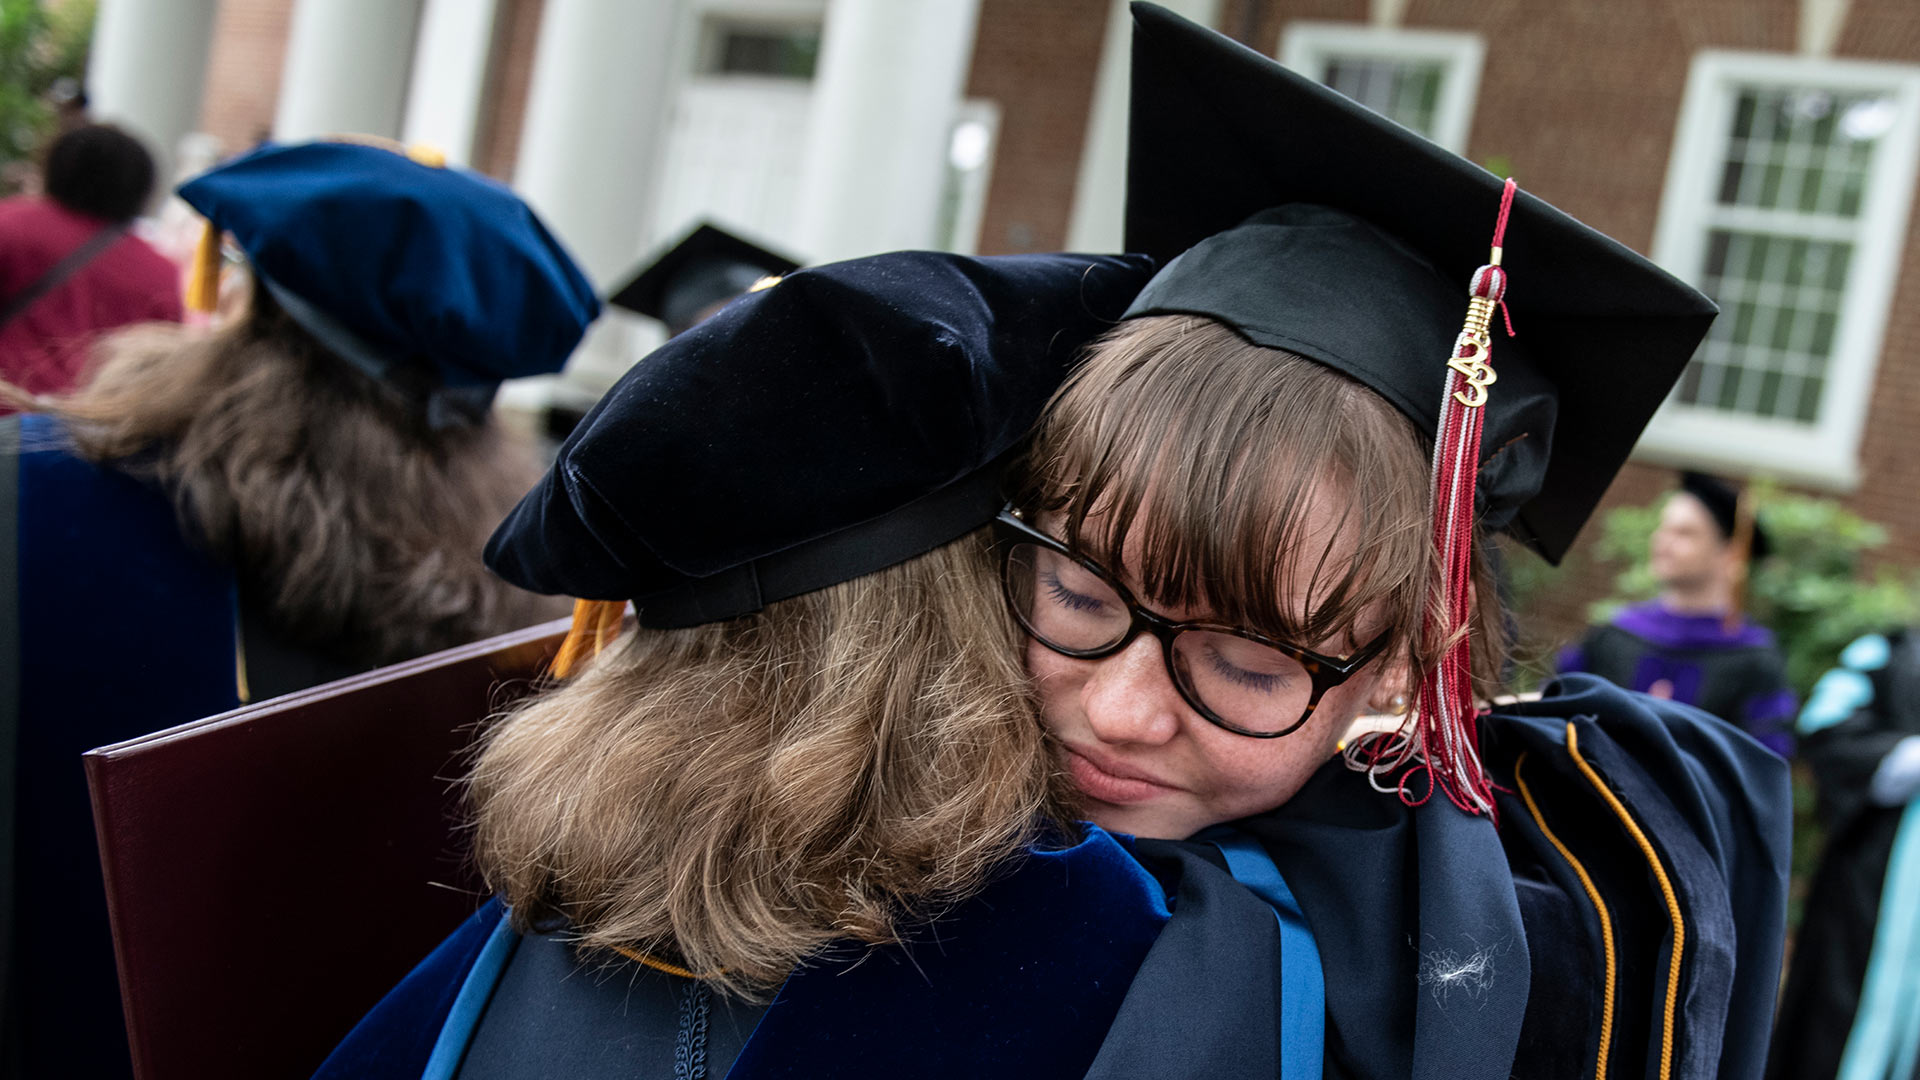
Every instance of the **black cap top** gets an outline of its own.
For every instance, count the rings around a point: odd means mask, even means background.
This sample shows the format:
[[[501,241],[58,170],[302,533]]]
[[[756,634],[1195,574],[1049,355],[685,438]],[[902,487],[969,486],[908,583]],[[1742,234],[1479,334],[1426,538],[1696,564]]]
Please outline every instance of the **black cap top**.
[[[633,599],[645,626],[689,626],[744,615],[779,600],[879,570],[949,542],[992,520],[1001,504],[1001,463],[1018,448],[1084,344],[1112,325],[1151,273],[1151,261],[1139,256],[1030,255],[981,258],[907,251],[803,270],[743,299],[643,359],[614,386],[562,446],[553,469],[497,530],[485,550],[488,565],[509,582],[534,591],[601,600]]]
[[[1136,3],[1126,244],[1167,264],[1127,314],[1191,313],[1220,319],[1259,344],[1290,350],[1340,370],[1383,394],[1431,436],[1439,417],[1448,358],[1463,324],[1471,275],[1487,258],[1503,181],[1458,156],[1254,51],[1150,4]],[[1627,248],[1522,191],[1506,231],[1504,267],[1512,274],[1506,297],[1517,338],[1506,339],[1497,318],[1477,496],[1484,524],[1511,532],[1553,561],[1564,554],[1707,330],[1716,309],[1707,298]]]
[[[1708,474],[1692,471],[1682,471],[1680,478],[1680,490],[1698,499],[1713,519],[1724,542],[1731,542],[1738,532],[1739,515],[1741,510],[1739,489],[1726,481]],[[1751,541],[1747,555],[1754,560],[1765,558],[1770,551],[1770,544],[1756,522],[1752,524]]]
[[[628,282],[616,290],[607,302],[665,322],[671,335],[677,336],[698,323],[709,308],[746,292],[762,278],[787,274],[801,265],[796,261],[748,241],[708,223],[702,223],[679,241],[644,264]]]

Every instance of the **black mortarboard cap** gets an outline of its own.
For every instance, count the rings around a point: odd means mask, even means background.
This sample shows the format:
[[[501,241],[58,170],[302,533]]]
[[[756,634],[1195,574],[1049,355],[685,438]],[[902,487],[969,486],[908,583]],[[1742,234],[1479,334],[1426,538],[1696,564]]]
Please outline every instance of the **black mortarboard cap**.
[[[906,251],[803,270],[748,296],[643,359],[611,389],[562,446],[552,469],[497,530],[485,550],[487,562],[503,579],[530,590],[596,600],[634,600],[643,625],[694,626],[750,613],[774,601],[871,573],[937,547],[991,521],[1001,504],[1000,473],[1085,344],[1114,323],[1152,271],[1141,256],[1026,255],[980,258]]]
[[[1487,257],[1503,181],[1370,110],[1226,38],[1150,4],[1136,3],[1126,245],[1165,264],[1127,314],[1192,313],[1222,320],[1258,344],[1287,349],[1340,370],[1384,395],[1432,437],[1438,419],[1447,363],[1466,311],[1469,279]],[[1564,554],[1704,335],[1717,309],[1707,298],[1617,242],[1523,191],[1515,201],[1504,244],[1513,339],[1495,330],[1492,364],[1498,375],[1485,409],[1477,503],[1484,524],[1511,532],[1555,563]]]
[[[698,322],[700,314],[718,302],[728,300],[748,291],[762,278],[787,274],[799,266],[797,261],[736,236],[709,223],[703,223],[646,264],[611,296],[609,303],[659,320],[667,325],[670,334],[677,336]]]
[[[1741,508],[1741,492],[1737,487],[1715,476],[1695,471],[1683,471],[1680,476],[1680,489],[1700,501],[1713,519],[1723,540],[1731,542],[1738,533]],[[1770,544],[1756,521],[1751,524],[1752,529],[1748,555],[1756,560],[1766,557],[1770,552]]]

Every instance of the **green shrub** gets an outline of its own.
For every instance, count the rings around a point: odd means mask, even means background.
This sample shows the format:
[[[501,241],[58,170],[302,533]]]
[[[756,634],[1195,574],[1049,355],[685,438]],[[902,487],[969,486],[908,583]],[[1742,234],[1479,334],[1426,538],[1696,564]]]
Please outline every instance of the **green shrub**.
[[[63,77],[83,80],[97,0],[0,0],[0,169],[30,159],[52,134],[56,118],[45,97],[53,82]]]

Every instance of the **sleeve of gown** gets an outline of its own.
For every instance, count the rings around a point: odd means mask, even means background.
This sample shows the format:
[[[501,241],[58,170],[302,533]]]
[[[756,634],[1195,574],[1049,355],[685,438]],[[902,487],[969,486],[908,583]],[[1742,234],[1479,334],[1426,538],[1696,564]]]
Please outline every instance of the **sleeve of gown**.
[[[1766,655],[1755,672],[1756,692],[1743,703],[1745,729],[1765,746],[1784,757],[1792,758],[1796,747],[1794,730],[1799,704],[1787,680],[1784,660],[1776,651]]]
[[[1874,673],[1885,667],[1890,655],[1890,643],[1883,635],[1867,635],[1850,644],[1841,654],[1841,665],[1823,674],[1802,709],[1797,724],[1803,758],[1811,765],[1819,788],[1822,813],[1830,826],[1848,819],[1869,805],[1871,783],[1883,760],[1903,740],[1905,733],[1889,729],[1877,703]]]

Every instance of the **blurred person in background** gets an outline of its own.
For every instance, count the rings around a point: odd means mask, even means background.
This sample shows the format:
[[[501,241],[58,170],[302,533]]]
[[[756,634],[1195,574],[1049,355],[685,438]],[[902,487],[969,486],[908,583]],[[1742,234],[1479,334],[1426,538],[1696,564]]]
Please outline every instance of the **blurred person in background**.
[[[489,575],[479,553],[492,526],[539,475],[537,455],[493,420],[490,402],[501,379],[558,371],[599,309],[587,279],[524,203],[497,182],[374,146],[331,143],[264,148],[185,184],[179,194],[210,221],[191,300],[215,296],[222,231],[244,255],[253,290],[245,316],[214,332],[161,324],[129,329],[100,342],[97,373],[80,392],[57,398],[8,392],[32,413],[0,422],[0,533],[14,546],[0,564],[0,623],[18,630],[0,645],[0,720],[13,732],[14,759],[0,764],[14,839],[5,1051],[33,1076],[125,1076],[129,1065],[80,753],[90,748],[522,626],[565,610]]]
[[[179,269],[130,230],[154,191],[155,169],[152,157],[137,138],[111,126],[86,124],[67,131],[52,142],[45,160],[43,196],[24,195],[0,201],[0,377],[31,393],[66,393],[79,383],[90,345],[101,332],[131,323],[160,320],[178,322],[182,316]],[[0,414],[12,409],[0,402]]]
[[[1836,1077],[1920,1078],[1920,803],[1914,800],[1920,792],[1920,627],[1860,637],[1840,653],[1839,665],[1821,677],[1798,720],[1802,759],[1811,766],[1818,786],[1818,812],[1827,832],[1826,848],[1812,883],[1790,968],[1767,1074],[1770,1080],[1812,1080]]]
[[[1626,688],[1694,705],[1739,727],[1784,757],[1794,753],[1792,722],[1798,704],[1786,678],[1785,662],[1772,633],[1740,612],[1748,566],[1770,553],[1766,536],[1755,523],[1738,490],[1713,476],[1683,472],[1680,487],[1668,497],[1650,542],[1649,567],[1662,592],[1655,600],[1622,610],[1611,622],[1591,629],[1580,643],[1561,652],[1558,671],[1594,673]]]

